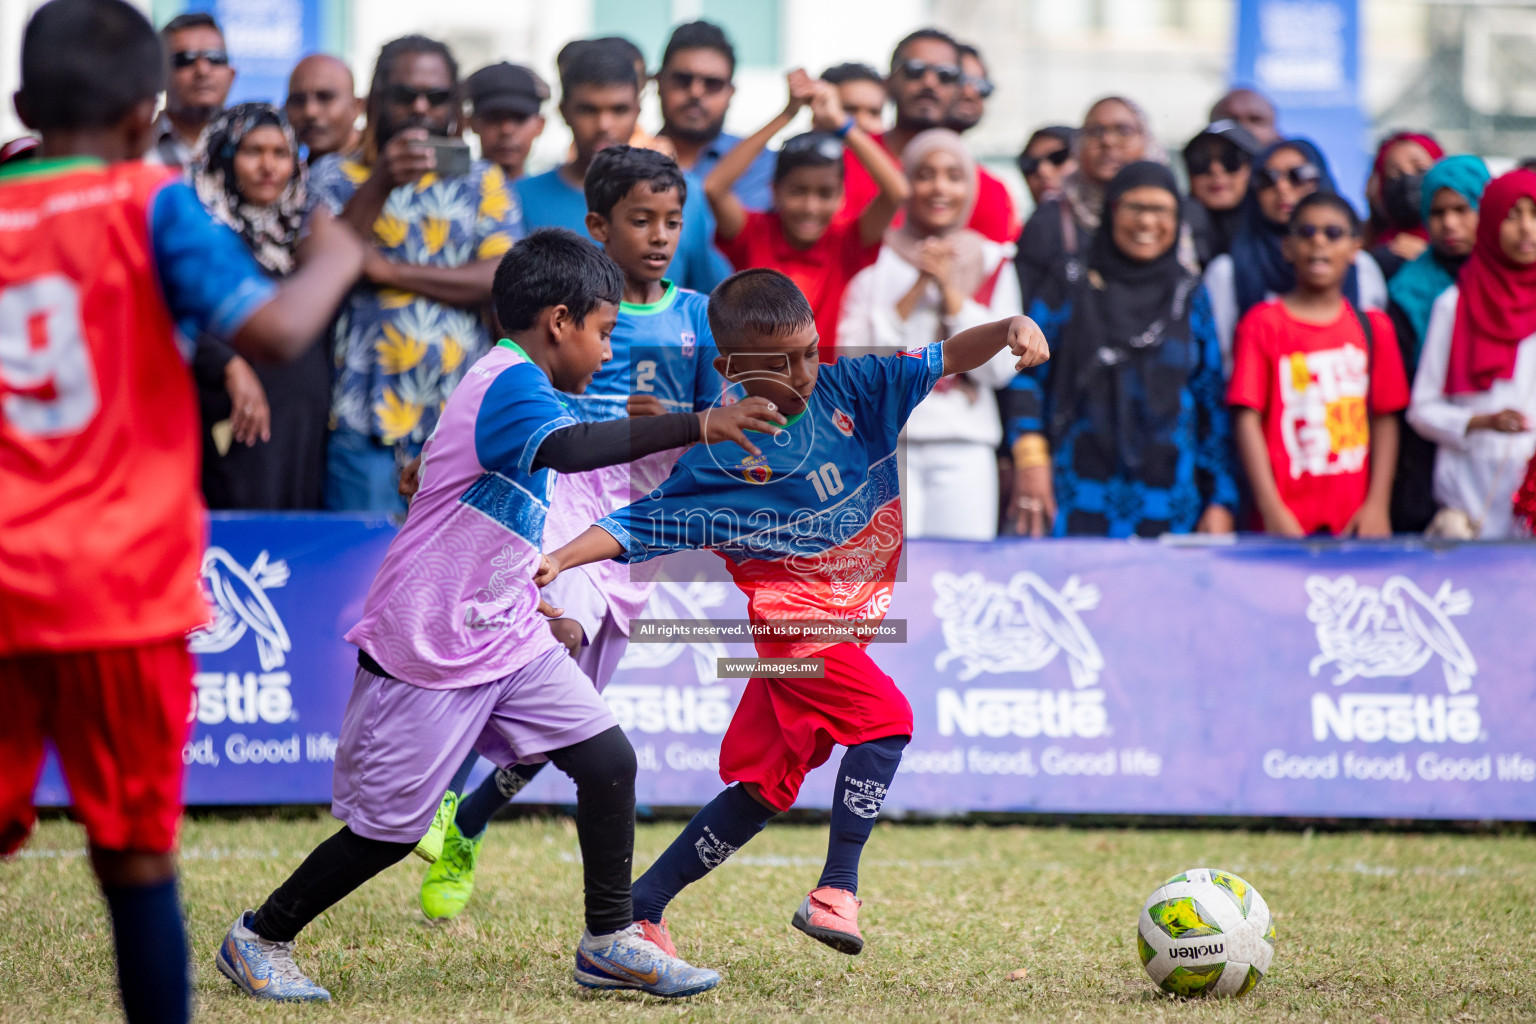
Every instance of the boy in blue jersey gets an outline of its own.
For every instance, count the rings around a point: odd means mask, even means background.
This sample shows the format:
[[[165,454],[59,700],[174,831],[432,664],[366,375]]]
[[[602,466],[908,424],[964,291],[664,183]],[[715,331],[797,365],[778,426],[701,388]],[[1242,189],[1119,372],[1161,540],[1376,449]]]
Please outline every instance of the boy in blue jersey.
[[[579,233],[588,232],[584,182],[597,155],[606,148],[628,143],[636,131],[641,105],[635,66],[625,48],[609,40],[586,40],[573,43],[563,51],[559,64],[561,90],[560,113],[572,132],[573,158],[547,172],[518,179],[513,186],[519,197],[526,229],[557,225]],[[707,293],[732,271],[729,262],[714,247],[708,206],[701,194],[683,197],[686,212],[669,277],[680,285]]]
[[[817,364],[818,337],[812,307],[791,280],[773,269],[753,269],[736,274],[717,287],[707,306],[722,375],[753,397],[768,397],[790,419],[761,455],[744,457],[718,444],[690,448],[658,490],[615,512],[547,556],[536,582],[548,586],[566,569],[605,559],[634,563],[682,549],[715,549],[748,599],[749,617],[759,627],[757,651],[765,657],[822,661],[823,678],[767,675],[751,678],[721,744],[719,773],[729,787],[705,807],[634,886],[634,913],[644,933],[663,949],[675,950],[662,914],[673,896],[727,858],[795,800],[806,773],[827,760],[834,744],[847,747],[838,772],[828,853],[821,879],[793,916],[794,926],[843,953],[859,953],[864,941],[857,927],[857,864],[912,730],[911,707],[890,678],[876,667],[864,648],[887,608],[902,545],[896,441],[909,414],[943,376],[974,370],[1008,345],[1022,370],[1047,359],[1046,342],[1034,322],[1021,316],[977,327],[911,353],[841,359],[822,369]]]
[[[595,423],[637,416],[695,412],[715,406],[725,385],[717,370],[705,296],[679,288],[664,276],[678,244],[687,192],[683,176],[672,158],[650,150],[617,144],[596,154],[585,179],[587,229],[623,273],[623,295],[611,341],[613,355],[582,393],[563,396],[580,421]],[[600,692],[608,684],[627,645],[631,620],[643,610],[654,587],[652,572],[604,561],[563,577],[544,594],[547,603],[562,610],[550,625]],[[423,912],[432,920],[453,917],[463,909],[472,894],[476,862],[488,821],[544,767],[544,761],[499,770],[455,806],[457,793],[475,759],[471,756],[443,800],[441,852],[425,875],[420,896]],[[560,477],[555,487],[545,534],[545,547],[559,546],[611,511],[644,495],[665,479],[682,451],[678,448],[625,464]]]
[[[466,373],[423,450],[419,489],[367,595],[362,618],[345,637],[359,648],[359,663],[338,742],[332,811],[346,826],[321,844],[259,908],[239,915],[215,957],[220,970],[249,995],[260,999],[327,1000],[330,993],[304,976],[292,959],[293,940],[312,920],[374,875],[408,855],[427,829],[454,768],[475,747],[503,766],[547,757],[577,785],[576,831],[582,857],[587,928],[575,952],[575,981],[593,988],[630,988],[673,998],[717,985],[720,976],[663,954],[634,924],[630,899],[636,755],[608,708],[538,614],[539,593],[533,583],[554,474],[579,473],[706,439],[736,438],[748,452],[758,450],[742,430],[776,431],[782,419],[767,401],[748,399],[727,409],[599,423],[579,423],[554,390],[581,392],[606,359],[622,286],[618,269],[591,243],[560,229],[535,231],[502,257],[493,286],[497,318],[508,335]]]

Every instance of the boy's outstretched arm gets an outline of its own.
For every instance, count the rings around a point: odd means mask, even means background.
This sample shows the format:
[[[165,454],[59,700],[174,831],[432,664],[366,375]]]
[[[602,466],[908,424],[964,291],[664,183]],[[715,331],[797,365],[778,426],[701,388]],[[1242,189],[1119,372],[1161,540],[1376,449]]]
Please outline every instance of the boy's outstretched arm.
[[[750,397],[730,406],[709,409],[694,413],[677,413],[570,425],[551,431],[542,441],[532,463],[534,469],[549,468],[562,473],[575,473],[624,463],[699,441],[710,444],[731,440],[754,456],[762,453],[746,434],[749,430],[774,435],[787,420],[769,399]]]
[[[306,350],[324,331],[341,302],[361,273],[366,247],[356,234],[321,208],[314,213],[300,268],[278,285],[271,299],[254,312],[230,340],[234,348],[246,357],[261,361],[280,361],[294,358]]]
[[[943,342],[944,375],[968,372],[982,366],[1006,345],[1017,358],[1016,369],[1021,371],[1045,362],[1049,357],[1049,347],[1043,334],[1033,320],[1024,316],[1016,316],[965,329]]]
[[[851,124],[844,135],[845,144],[871,176],[880,191],[861,213],[858,220],[861,241],[867,246],[879,242],[899,210],[910,196],[910,186],[901,168],[882,146],[855,124]],[[825,81],[816,83],[816,90],[811,100],[814,127],[819,130],[837,133],[850,121],[841,104],[838,87]]]
[[[789,100],[784,110],[753,135],[741,141],[724,156],[705,179],[704,191],[716,221],[718,237],[727,240],[734,239],[745,227],[747,211],[733,191],[735,184],[767,146],[772,138],[790,124],[814,93],[816,84],[803,69],[796,68],[787,74]]]
[[[623,553],[624,549],[618,540],[601,527],[594,525],[555,551],[542,556],[540,568],[533,579],[537,586],[544,587],[554,580],[564,569],[614,558]]]

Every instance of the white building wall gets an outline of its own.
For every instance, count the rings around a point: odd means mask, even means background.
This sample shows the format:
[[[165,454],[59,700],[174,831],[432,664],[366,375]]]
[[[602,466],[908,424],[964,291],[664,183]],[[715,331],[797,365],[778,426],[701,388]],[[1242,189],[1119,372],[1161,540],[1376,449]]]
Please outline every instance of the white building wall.
[[[1046,123],[1077,123],[1093,98],[1117,91],[1136,98],[1149,109],[1158,138],[1175,150],[1202,125],[1210,104],[1224,89],[1229,73],[1235,5],[1229,0],[781,0],[783,69],[740,68],[727,130],[746,135],[773,115],[784,103],[783,70],[801,64],[813,73],[845,60],[862,60],[884,70],[894,42],[913,28],[933,23],[981,46],[998,87],[983,123],[968,137],[976,151],[995,167],[1011,175],[1011,158],[1032,128]],[[554,55],[563,43],[593,33],[593,0],[350,0],[351,41],[345,54],[365,91],[380,44],[410,31],[441,37],[453,46],[465,73],[498,58],[528,63],[555,86]],[[1425,73],[1431,4],[1424,0],[1364,0],[1365,99],[1369,111],[1382,111]],[[22,27],[40,0],[0,0],[0,140],[22,132],[8,99],[19,83],[18,56]],[[548,167],[564,157],[570,138],[551,103],[548,129],[533,153],[533,167]],[[700,16],[704,0],[672,0],[674,22]],[[653,130],[660,125],[654,95],[647,95],[643,125]],[[133,0],[147,10],[151,0]]]

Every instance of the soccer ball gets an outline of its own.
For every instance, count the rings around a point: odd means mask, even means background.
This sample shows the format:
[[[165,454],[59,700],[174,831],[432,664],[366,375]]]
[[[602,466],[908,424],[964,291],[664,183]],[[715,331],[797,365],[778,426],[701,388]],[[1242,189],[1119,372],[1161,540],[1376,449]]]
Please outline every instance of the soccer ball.
[[[1270,968],[1276,931],[1271,911],[1257,891],[1238,875],[1217,869],[1195,868],[1173,876],[1150,895],[1139,917],[1137,943],[1141,962],[1152,980],[1167,992],[1181,996],[1240,996],[1252,989]]]

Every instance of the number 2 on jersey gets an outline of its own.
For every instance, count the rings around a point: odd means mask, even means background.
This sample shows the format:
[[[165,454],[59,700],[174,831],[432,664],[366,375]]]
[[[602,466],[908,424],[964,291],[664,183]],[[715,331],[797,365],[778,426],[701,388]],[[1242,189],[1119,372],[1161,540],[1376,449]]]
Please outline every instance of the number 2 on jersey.
[[[92,361],[81,323],[78,289],[72,281],[60,275],[48,275],[0,290],[0,418],[20,435],[38,438],[54,438],[77,433],[94,418],[99,408],[99,395]]]
[[[840,494],[844,490],[844,485],[837,467],[833,462],[827,462],[813,472],[806,474],[806,479],[810,480],[816,491],[819,500],[825,502],[832,496]]]
[[[653,392],[655,388],[655,379],[657,375],[657,362],[653,360],[640,360],[635,365],[635,390],[641,392]]]

